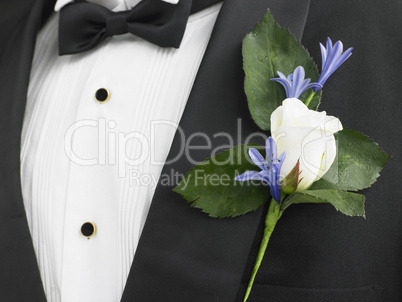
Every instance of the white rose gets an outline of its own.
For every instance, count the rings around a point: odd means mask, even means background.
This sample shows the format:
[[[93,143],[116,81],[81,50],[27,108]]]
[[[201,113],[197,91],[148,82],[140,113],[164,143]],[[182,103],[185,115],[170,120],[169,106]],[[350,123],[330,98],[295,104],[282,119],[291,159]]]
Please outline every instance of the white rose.
[[[336,132],[342,130],[342,123],[335,117],[331,116],[327,116],[325,111],[319,112],[313,110],[309,110],[305,104],[298,99],[294,98],[288,98],[283,101],[283,104],[274,111],[271,116],[271,134],[277,145],[277,154],[287,153],[280,174],[282,178],[286,177],[295,166],[298,160],[300,164],[299,169],[300,173],[299,180],[301,180],[296,191],[300,191],[308,189],[312,184],[323,176],[328,170],[335,159],[336,155],[336,142],[334,136]]]

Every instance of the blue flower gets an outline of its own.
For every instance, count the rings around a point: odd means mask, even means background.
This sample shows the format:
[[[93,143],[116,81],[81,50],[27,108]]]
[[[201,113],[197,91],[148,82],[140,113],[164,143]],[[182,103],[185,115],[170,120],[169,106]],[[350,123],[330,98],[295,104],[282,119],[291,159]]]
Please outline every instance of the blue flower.
[[[309,78],[305,79],[305,72],[303,66],[299,66],[294,70],[293,74],[289,74],[287,77],[279,71],[277,71],[279,78],[274,78],[270,81],[276,81],[283,85],[285,89],[287,98],[299,98],[302,93],[308,89],[313,88],[319,90],[323,85],[316,83],[310,83],[311,79]]]
[[[260,172],[256,171],[247,171],[240,175],[234,178],[238,181],[259,180],[265,181],[269,185],[271,194],[275,201],[280,202],[281,198],[281,194],[279,186],[279,182],[280,172],[283,162],[286,156],[285,152],[282,153],[278,160],[277,155],[277,149],[275,141],[273,138],[269,137],[266,141],[266,154],[267,160],[254,148],[249,148],[249,155],[252,160],[261,170]]]
[[[353,48],[348,48],[343,54],[343,45],[341,41],[337,41],[333,46],[331,39],[327,38],[326,48],[320,43],[321,54],[322,58],[322,70],[319,78],[316,83],[323,85],[331,74],[343,63],[351,56]],[[320,88],[314,88],[315,93]]]

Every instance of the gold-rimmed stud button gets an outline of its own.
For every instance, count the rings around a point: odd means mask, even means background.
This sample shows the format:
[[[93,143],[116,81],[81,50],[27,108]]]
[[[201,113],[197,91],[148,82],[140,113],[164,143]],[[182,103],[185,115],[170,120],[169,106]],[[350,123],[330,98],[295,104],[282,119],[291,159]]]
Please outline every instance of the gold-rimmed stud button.
[[[90,222],[86,222],[82,225],[81,230],[81,234],[85,237],[89,239],[95,235],[96,231],[96,225],[94,223]]]
[[[103,103],[107,102],[110,98],[111,95],[109,90],[108,90],[104,88],[101,88],[97,90],[95,94],[95,98],[99,103]]]

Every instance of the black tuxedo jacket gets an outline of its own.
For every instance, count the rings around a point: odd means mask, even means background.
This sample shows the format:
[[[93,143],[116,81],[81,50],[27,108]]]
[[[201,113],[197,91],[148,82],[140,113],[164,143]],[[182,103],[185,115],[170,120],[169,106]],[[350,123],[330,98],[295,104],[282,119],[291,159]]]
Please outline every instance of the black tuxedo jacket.
[[[200,68],[181,123],[186,134],[202,131],[211,136],[215,133],[224,131],[242,137],[258,131],[250,116],[243,90],[241,47],[242,38],[258,22],[269,7],[280,24],[290,28],[309,50],[315,59],[320,62],[318,42],[325,42],[327,35],[334,40],[341,39],[347,47],[355,46],[354,54],[325,85],[322,108],[341,119],[344,126],[360,130],[374,138],[392,157],[375,186],[365,191],[367,219],[344,217],[328,205],[299,205],[290,207],[280,221],[272,237],[249,301],[357,302],[402,301],[402,210],[401,178],[402,146],[400,136],[402,107],[400,97],[401,86],[402,48],[401,20],[402,8],[400,1],[348,0],[324,1],[310,0],[226,0],[217,21],[211,40]],[[266,208],[235,219],[213,219],[186,204],[170,187],[158,186],[121,301],[150,302],[161,301],[226,302],[241,301],[250,275],[262,233],[262,221]],[[20,175],[20,137],[36,34],[51,12],[54,4],[52,0],[2,0],[0,4],[0,277],[0,302],[42,302],[46,301],[28,227],[21,194]],[[173,164],[165,167],[165,173],[172,169],[181,172],[189,171],[191,164],[183,158]],[[180,146],[180,137],[176,136],[169,156],[175,156]],[[200,160],[210,156],[209,149],[193,154]],[[222,137],[213,140],[213,147],[228,143]],[[237,118],[242,120],[241,130],[237,129]]]

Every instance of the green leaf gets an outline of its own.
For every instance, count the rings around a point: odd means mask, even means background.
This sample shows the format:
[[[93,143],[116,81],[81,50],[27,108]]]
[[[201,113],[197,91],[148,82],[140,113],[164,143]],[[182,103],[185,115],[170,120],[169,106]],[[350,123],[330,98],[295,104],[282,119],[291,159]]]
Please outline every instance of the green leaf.
[[[250,147],[259,148],[254,145],[241,145],[223,152],[212,158],[206,160],[193,168],[173,190],[180,194],[195,207],[200,209],[215,218],[232,217],[242,215],[257,209],[267,201],[269,194],[269,188],[259,181],[241,182],[234,179],[237,176],[248,170],[260,170],[250,159],[248,155],[248,150]]]
[[[285,199],[282,205],[282,211],[292,204],[311,203],[329,203],[333,205],[337,211],[339,211],[348,216],[356,216],[365,217],[365,199],[364,195],[355,193],[336,190],[304,190],[306,191],[297,192],[291,195]]]
[[[243,53],[245,77],[245,91],[248,99],[249,109],[254,120],[259,127],[264,130],[270,130],[270,117],[272,112],[279,106],[286,97],[284,88],[278,83],[269,80],[278,77],[277,71],[280,71],[286,75],[292,73],[297,66],[303,66],[306,73],[306,78],[310,78],[313,82],[317,80],[319,75],[316,65],[305,48],[300,43],[288,30],[281,27],[275,22],[269,10],[261,22],[243,39]],[[319,104],[321,96],[321,89],[313,98],[308,108],[316,110]],[[300,99],[305,102],[313,90],[310,89],[301,95]]]
[[[328,171],[321,179],[313,184],[310,190],[333,189],[348,191],[355,191],[370,187],[376,181],[385,165],[390,157],[373,141],[366,136],[356,131],[348,129],[344,129],[335,135],[338,145],[338,155]]]

